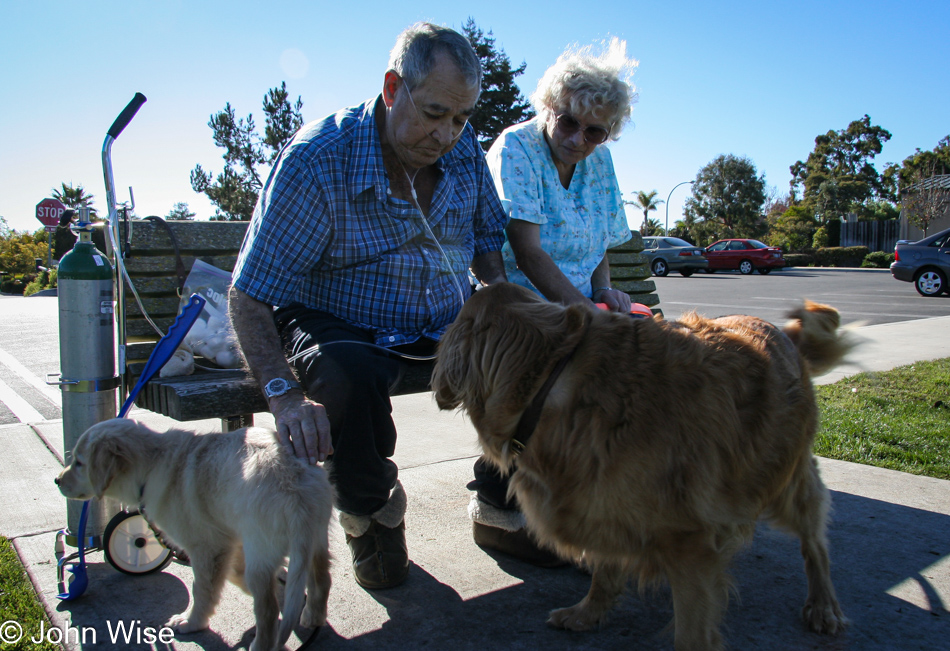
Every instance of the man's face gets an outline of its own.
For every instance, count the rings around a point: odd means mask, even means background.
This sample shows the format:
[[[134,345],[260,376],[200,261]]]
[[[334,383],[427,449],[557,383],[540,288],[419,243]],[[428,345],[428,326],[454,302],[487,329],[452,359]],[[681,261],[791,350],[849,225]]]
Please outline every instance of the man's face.
[[[404,81],[394,72],[387,73],[384,84],[384,100],[388,109],[386,124],[386,139],[393,148],[396,155],[409,172],[432,164],[453,148],[475,106],[480,88],[471,85],[466,81],[454,63],[443,54],[438,53],[432,69],[424,81],[410,92]]]

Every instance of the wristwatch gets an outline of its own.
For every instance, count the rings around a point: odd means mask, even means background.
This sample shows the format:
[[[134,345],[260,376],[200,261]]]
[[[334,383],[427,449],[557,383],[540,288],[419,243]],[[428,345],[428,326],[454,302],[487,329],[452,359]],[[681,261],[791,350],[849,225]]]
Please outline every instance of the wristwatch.
[[[281,396],[293,389],[302,389],[301,384],[295,381],[289,381],[278,377],[267,382],[264,388],[264,394],[268,399],[274,397]]]

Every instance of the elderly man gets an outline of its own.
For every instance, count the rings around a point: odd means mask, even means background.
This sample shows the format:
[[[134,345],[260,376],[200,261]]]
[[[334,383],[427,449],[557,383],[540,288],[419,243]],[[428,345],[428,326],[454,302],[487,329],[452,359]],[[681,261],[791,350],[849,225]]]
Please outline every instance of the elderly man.
[[[409,573],[404,520],[406,501],[392,457],[396,440],[389,395],[407,364],[400,354],[432,355],[436,342],[470,293],[469,268],[483,284],[506,280],[500,251],[506,218],[469,121],[482,85],[480,62],[467,40],[453,30],[420,23],[401,33],[393,50],[380,97],[303,127],[278,158],[264,187],[235,269],[229,310],[248,365],[264,391],[276,420],[278,441],[312,463],[327,461],[358,584],[374,590],[399,585]]]

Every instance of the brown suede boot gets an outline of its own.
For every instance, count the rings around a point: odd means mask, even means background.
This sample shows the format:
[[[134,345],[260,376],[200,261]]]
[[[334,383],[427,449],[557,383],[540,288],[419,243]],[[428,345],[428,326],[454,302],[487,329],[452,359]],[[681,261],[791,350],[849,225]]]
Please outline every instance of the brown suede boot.
[[[408,575],[409,566],[408,553],[405,537],[405,523],[401,522],[396,528],[387,528],[375,520],[371,520],[368,530],[362,536],[356,537],[346,534],[346,541],[352,554],[355,579],[360,586],[367,589],[384,589],[394,587],[404,582]]]
[[[346,535],[346,541],[352,554],[354,575],[358,584],[367,589],[382,589],[394,587],[402,583],[408,576],[409,562],[405,534],[405,516],[407,501],[402,485],[397,481],[388,501],[379,511],[368,516],[361,516],[340,512],[339,520]]]
[[[516,510],[500,509],[480,500],[473,494],[469,507],[469,514],[473,521],[473,539],[480,548],[498,551],[517,559],[544,568],[552,568],[567,565],[568,561],[563,560],[552,551],[538,545],[526,528],[523,514]]]

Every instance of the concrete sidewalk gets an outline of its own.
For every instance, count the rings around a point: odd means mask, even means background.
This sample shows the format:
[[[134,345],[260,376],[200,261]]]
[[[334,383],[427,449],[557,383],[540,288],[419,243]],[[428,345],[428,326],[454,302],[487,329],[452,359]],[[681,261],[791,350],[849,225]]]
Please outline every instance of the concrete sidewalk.
[[[368,592],[358,587],[350,574],[349,554],[338,526],[330,532],[335,559],[328,622],[310,649],[562,649],[672,649],[671,640],[660,633],[673,616],[668,591],[625,596],[609,622],[596,633],[572,634],[545,627],[547,611],[578,602],[589,588],[589,577],[574,568],[543,570],[482,551],[472,543],[465,485],[477,454],[475,431],[462,415],[439,412],[428,394],[394,398],[394,414],[400,434],[396,457],[408,495],[407,536],[412,564],[407,583],[389,591]],[[832,492],[835,508],[829,533],[836,589],[851,627],[838,639],[806,633],[798,617],[807,589],[796,539],[761,526],[753,544],[738,555],[733,570],[740,599],[733,599],[723,624],[726,641],[732,649],[950,649],[950,482],[837,461],[821,460],[821,473]],[[192,571],[174,563],[160,574],[130,577],[114,570],[98,551],[88,555],[89,589],[75,603],[57,600],[54,533],[65,525],[66,507],[53,482],[62,465],[62,423],[54,422],[0,427],[5,453],[0,458],[0,534],[11,538],[59,632],[67,630],[68,648],[205,649],[246,648],[253,638],[252,600],[229,584],[208,631],[175,639],[170,645],[144,643],[145,628],[159,629],[170,616],[188,607]],[[921,360],[950,357],[950,317],[860,328],[863,346],[855,356],[865,367],[847,366],[821,380],[828,382],[862,370],[881,370]],[[159,428],[173,426],[172,421],[138,410],[132,416]],[[18,622],[29,637],[39,634],[39,622]],[[217,428],[216,421],[188,424],[208,432]],[[115,633],[119,626],[132,633],[129,641]],[[269,414],[260,414],[258,424],[272,424]],[[300,647],[300,639],[292,637],[288,648]],[[75,643],[85,630],[85,642]]]

